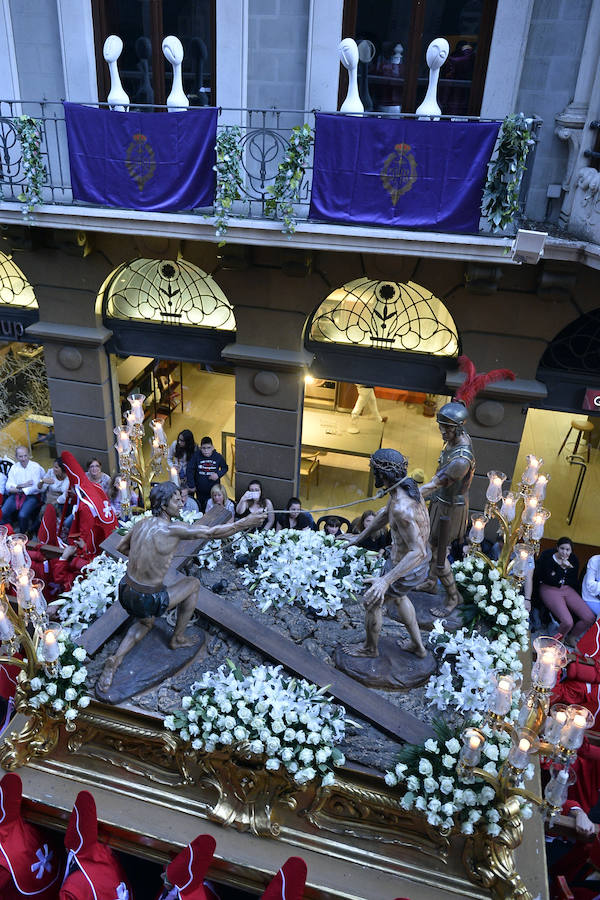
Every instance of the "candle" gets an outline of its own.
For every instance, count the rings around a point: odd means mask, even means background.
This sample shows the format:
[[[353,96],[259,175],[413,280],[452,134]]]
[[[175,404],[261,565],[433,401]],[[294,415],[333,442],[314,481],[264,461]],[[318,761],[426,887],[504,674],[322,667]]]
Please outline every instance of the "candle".
[[[129,501],[128,485],[126,479],[121,479],[119,482],[119,488],[120,498],[122,503]]]
[[[4,641],[9,640],[14,636],[14,628],[6,613],[5,606],[0,609],[0,640]]]
[[[555,744],[559,738],[563,727],[567,719],[567,707],[562,704],[558,704],[551,709],[546,721],[544,729],[544,738],[548,743]]]
[[[577,750],[582,745],[586,729],[587,730],[593,722],[593,717],[589,711],[583,707],[577,706],[570,706],[567,711],[567,719],[560,734],[559,744],[567,750]]]
[[[6,541],[7,541],[8,530],[6,526],[0,524],[0,566],[8,567],[10,560],[10,552]]]
[[[25,566],[24,543],[20,540],[13,540],[11,543],[11,559],[13,567],[17,569]]]
[[[122,452],[126,453],[130,451],[131,445],[128,431],[124,428],[120,430],[120,436],[121,448]]]
[[[157,438],[155,437],[152,441],[152,443],[153,451],[156,452],[159,448],[159,442]]]
[[[55,662],[59,656],[59,650],[55,635],[53,631],[49,629],[44,633],[43,640],[43,657],[46,662]]]
[[[471,768],[478,765],[481,755],[484,739],[482,734],[474,728],[467,728],[462,736],[463,744],[460,754],[459,763],[463,766]]]
[[[552,773],[549,781],[544,791],[544,797],[551,807],[558,811],[561,810],[567,798],[568,789],[570,785],[574,780],[572,773],[567,769],[555,769]]]
[[[527,461],[527,466],[522,477],[522,482],[527,485],[533,485],[536,481],[538,477],[538,472],[543,460],[537,458],[533,455],[529,455],[526,457]]]
[[[500,716],[506,715],[510,709],[512,700],[513,682],[509,677],[504,677],[499,679],[496,685],[496,692],[493,701],[493,712]]]
[[[529,741],[528,740],[523,738],[519,742],[519,750],[522,752],[528,752],[531,745]]]
[[[143,403],[146,398],[144,395],[138,394],[132,394],[127,397],[131,407],[131,420],[134,424],[143,425],[144,417]]]
[[[509,522],[513,522],[515,515],[515,498],[514,493],[510,492],[504,497],[500,513]]]
[[[486,491],[486,498],[489,502],[494,504],[498,502],[502,499],[502,486],[507,476],[501,472],[491,471],[486,474],[489,479],[489,484]]]
[[[538,510],[538,497],[532,496],[527,498],[523,514],[523,523],[525,524],[532,525],[534,517]]]
[[[517,770],[522,771],[527,766],[529,753],[531,752],[532,746],[532,741],[526,737],[520,736],[518,739],[518,744],[513,744],[508,757],[508,762]]]
[[[547,474],[540,474],[537,479],[533,488],[533,493],[538,499],[541,503],[544,500],[548,483],[551,477]]]
[[[151,424],[154,430],[154,434],[156,439],[162,444],[166,445],[167,441],[163,426],[161,422],[157,420],[153,420]]]
[[[31,599],[29,575],[28,573],[23,573],[18,577],[17,588],[17,597],[21,605],[26,609],[30,607],[31,603]]]
[[[534,667],[535,675],[532,673],[535,682],[543,687],[550,688],[555,686],[557,674],[557,660],[555,651],[551,648],[547,648],[540,653],[536,664]]]
[[[539,542],[543,536],[546,521],[550,516],[550,511],[543,508],[539,508],[533,517],[531,533],[531,539]]]
[[[170,481],[177,485],[178,486],[180,485],[179,476],[176,466],[172,466],[170,470]]]
[[[483,516],[472,516],[472,525],[468,536],[470,543],[479,544],[483,541],[484,535],[484,531],[487,520],[487,518]]]
[[[515,547],[515,558],[511,570],[511,574],[519,578],[524,578],[529,570],[533,565],[533,548],[525,544],[517,544]]]

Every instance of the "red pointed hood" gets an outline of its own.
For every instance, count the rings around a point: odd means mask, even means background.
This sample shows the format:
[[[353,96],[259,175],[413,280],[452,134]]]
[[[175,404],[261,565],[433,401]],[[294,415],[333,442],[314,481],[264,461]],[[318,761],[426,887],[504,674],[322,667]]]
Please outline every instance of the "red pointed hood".
[[[69,853],[67,864],[67,874],[60,891],[59,900],[102,900],[106,897],[116,900],[133,900],[133,895],[123,868],[109,847],[98,842],[98,832],[96,808],[93,796],[88,791],[81,791],[77,797],[65,837],[65,846]]]
[[[39,542],[42,544],[58,545],[57,524],[57,516],[55,507],[49,502],[45,508],[39,528],[37,537]]]
[[[70,486],[75,492],[80,502],[87,506],[93,515],[97,519],[105,526],[109,526],[111,531],[117,526],[117,518],[105,493],[100,486],[91,481],[73,455],[68,451],[64,451],[61,455],[63,466],[69,479]]]
[[[200,835],[184,848],[172,861],[166,869],[166,877],[175,890],[174,896],[179,900],[205,900],[209,897],[203,885],[204,878],[213,858],[216,842],[211,835]],[[171,897],[171,891],[166,895]]]
[[[23,895],[39,900],[55,900],[62,871],[63,855],[61,849],[52,836],[24,821],[21,815],[22,783],[18,775],[11,773],[5,775],[0,782],[0,868],[7,871],[18,895]]]
[[[260,900],[302,900],[307,874],[307,867],[305,861],[299,857],[292,857],[287,860],[267,887]]]

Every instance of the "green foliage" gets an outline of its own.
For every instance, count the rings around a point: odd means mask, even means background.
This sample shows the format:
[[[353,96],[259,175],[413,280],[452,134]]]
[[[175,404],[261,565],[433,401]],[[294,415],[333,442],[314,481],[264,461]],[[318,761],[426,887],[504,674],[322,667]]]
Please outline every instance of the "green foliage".
[[[216,186],[214,208],[214,220],[216,236],[220,238],[218,246],[224,246],[226,242],[225,237],[227,230],[230,210],[234,201],[240,199],[243,185],[241,170],[242,148],[242,130],[237,126],[230,126],[223,129],[218,133],[216,143],[216,164],[214,168],[216,175]]]
[[[35,206],[42,203],[42,188],[48,177],[46,168],[43,161],[41,150],[42,137],[40,122],[29,116],[22,115],[12,120],[14,126],[21,145],[25,179],[23,190],[18,199],[22,204],[22,211],[26,220],[30,219]]]
[[[531,129],[531,119],[526,118],[522,113],[508,115],[502,124],[496,157],[489,164],[488,175],[483,195],[482,206],[482,214],[490,223],[494,232],[501,232],[513,223],[519,214],[519,191],[528,153],[534,142]]]
[[[294,204],[299,202],[299,194],[305,172],[306,163],[312,147],[314,137],[312,128],[306,123],[292,129],[289,146],[284,158],[278,169],[274,184],[268,188],[270,196],[265,202],[265,211],[267,215],[280,219],[283,223],[282,233],[292,235],[296,229],[296,221],[294,213]]]

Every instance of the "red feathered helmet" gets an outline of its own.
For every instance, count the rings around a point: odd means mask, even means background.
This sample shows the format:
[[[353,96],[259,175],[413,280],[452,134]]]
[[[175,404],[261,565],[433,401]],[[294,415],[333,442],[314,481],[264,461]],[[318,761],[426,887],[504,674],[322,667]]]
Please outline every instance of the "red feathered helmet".
[[[71,488],[75,491],[79,503],[85,505],[96,519],[106,528],[106,537],[112,532],[117,524],[116,516],[105,493],[99,485],[93,483],[88,477],[81,466],[69,451],[64,451],[61,455],[63,466],[68,476]]]
[[[165,878],[167,885],[156,900],[212,900],[216,896],[210,887],[204,884],[204,878],[213,858],[216,843],[213,837],[209,835],[200,835],[184,848],[171,862],[166,869]]]
[[[53,839],[23,820],[21,815],[22,783],[18,775],[9,772],[0,781],[0,895],[3,900],[21,900],[25,896],[40,900],[57,900],[63,864],[63,850]]]
[[[462,427],[468,416],[468,408],[478,394],[487,384],[506,379],[515,380],[515,374],[511,370],[505,369],[493,370],[487,373],[477,374],[474,363],[466,356],[461,356],[458,360],[460,370],[466,373],[466,379],[457,391],[454,399],[440,408],[436,416],[436,420],[440,424]]]
[[[132,891],[123,868],[110,848],[98,841],[97,816],[94,798],[88,791],[82,791],[78,794],[65,837],[65,847],[68,851],[67,872],[59,894],[59,900],[134,900]]]

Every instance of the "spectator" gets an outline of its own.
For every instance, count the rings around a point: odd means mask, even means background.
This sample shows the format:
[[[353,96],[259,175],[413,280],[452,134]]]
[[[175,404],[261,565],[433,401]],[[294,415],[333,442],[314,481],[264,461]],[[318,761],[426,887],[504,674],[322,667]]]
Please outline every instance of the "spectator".
[[[199,508],[197,502],[190,494],[189,488],[184,484],[180,490],[183,502],[182,512],[188,512],[199,513]],[[220,485],[215,485],[211,490],[211,497],[213,490],[220,490]],[[210,498],[207,503],[207,510],[211,502]]]
[[[12,524],[17,519],[20,533],[26,533],[38,511],[41,504],[40,482],[45,476],[43,468],[37,463],[30,459],[28,448],[24,446],[17,446],[16,451],[17,462],[10,468],[5,487],[5,499],[2,508],[2,519],[5,524]]]
[[[102,467],[100,461],[95,458],[91,458],[86,464],[86,472],[87,476],[94,485],[98,485],[107,496],[107,498],[111,485],[111,480],[110,476],[102,471]]]
[[[325,520],[324,525],[324,529],[325,534],[333,537],[337,537],[342,536],[343,533],[341,529],[341,521],[338,517],[334,516],[328,516]]]
[[[184,428],[178,435],[176,440],[170,446],[167,454],[167,458],[169,469],[175,468],[182,484],[186,481],[186,472],[187,466],[197,448],[194,436],[191,430]]]
[[[67,494],[69,487],[69,482],[66,471],[63,466],[61,457],[54,461],[52,468],[48,469],[43,477],[38,484],[41,491],[45,491],[44,503],[53,505],[56,509],[58,513],[61,513],[67,498]]]
[[[384,554],[386,547],[391,544],[391,536],[388,528],[383,528],[371,534],[362,540],[359,545],[364,549],[376,552],[381,556]],[[375,517],[375,512],[370,509],[365,511],[358,519],[354,520],[351,526],[351,532],[354,534],[359,534],[371,525]]]
[[[111,506],[119,520],[124,521],[128,521],[131,513],[123,514],[123,498],[121,492],[121,482],[124,480],[122,474],[117,474],[112,479],[107,495]],[[135,490],[130,487],[129,494],[129,504],[131,508],[139,506],[139,497]]]
[[[262,484],[259,480],[255,479],[249,483],[248,488],[239,501],[235,509],[238,520],[252,513],[266,511],[267,517],[261,527],[255,530],[269,530],[274,527],[275,517],[272,501],[264,497]]]
[[[600,613],[600,555],[596,555],[589,558],[582,584],[582,598],[597,618]]]
[[[186,479],[188,486],[196,491],[196,498],[200,509],[203,513],[210,495],[210,491],[213,485],[219,482],[221,477],[229,470],[224,457],[215,450],[211,437],[206,436],[201,439],[200,447],[195,450],[187,466],[186,473]]]
[[[563,642],[570,646],[576,646],[579,639],[595,621],[595,615],[577,592],[578,574],[579,563],[573,551],[572,541],[567,537],[558,538],[556,547],[543,551],[537,561],[534,574],[534,590],[536,586],[541,601],[558,623]],[[573,616],[579,619],[575,624]]]
[[[283,529],[304,530],[310,529],[316,531],[317,529],[312,515],[306,511],[302,511],[301,502],[299,498],[291,497],[286,505],[286,512],[278,514],[276,518],[277,528],[278,531]]]

